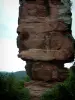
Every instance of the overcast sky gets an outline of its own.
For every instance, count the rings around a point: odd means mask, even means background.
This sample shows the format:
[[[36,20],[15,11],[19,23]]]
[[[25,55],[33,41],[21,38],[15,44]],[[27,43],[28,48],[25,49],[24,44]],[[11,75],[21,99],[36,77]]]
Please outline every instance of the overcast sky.
[[[18,51],[16,44],[16,40],[17,34],[16,32],[18,20],[18,13],[19,1],[17,0],[0,0],[0,71],[10,71],[8,72],[13,71],[25,70],[24,67],[25,66],[25,62],[20,59],[17,57]]]
[[[19,8],[18,10],[19,5],[19,1],[17,0],[0,0],[0,71],[10,71],[8,72],[14,71],[25,70],[24,67],[25,66],[25,62],[18,58],[17,55],[18,54],[18,50],[16,46],[16,40],[17,34],[16,32],[18,20],[18,12]],[[72,25],[72,34],[74,38],[75,36],[75,0],[71,0],[73,1],[72,12],[73,13],[72,16],[73,20]],[[68,68],[70,65],[71,64],[67,64]]]

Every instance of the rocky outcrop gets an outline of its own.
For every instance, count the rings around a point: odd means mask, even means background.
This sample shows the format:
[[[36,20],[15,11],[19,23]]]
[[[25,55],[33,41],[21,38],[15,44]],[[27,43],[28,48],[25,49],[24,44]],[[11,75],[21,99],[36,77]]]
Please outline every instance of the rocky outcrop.
[[[74,49],[73,42],[71,28],[72,20],[71,15],[71,5],[70,0],[32,0],[20,0],[19,14],[18,23],[17,34],[18,32],[17,43],[17,47],[19,48],[19,52],[18,57],[19,57],[27,63],[26,67],[27,73],[33,80],[47,81],[62,81],[65,79],[66,79],[68,71],[64,67],[64,63],[69,62],[74,60],[74,54],[73,47]]]
[[[33,82],[29,82],[25,83],[25,87],[29,89],[30,91],[31,99],[29,100],[40,100],[41,95],[48,89],[53,87],[54,85],[60,83],[58,82],[53,82],[49,83],[41,81],[31,81]]]
[[[61,82],[65,80],[68,76],[68,69],[66,68],[64,68],[64,63],[70,62],[74,60],[74,46],[72,34],[71,29],[72,20],[71,15],[71,4],[70,0],[19,0],[20,2],[19,11],[18,26],[17,31],[18,35],[17,40],[17,47],[19,48],[19,52],[18,57],[20,57],[22,60],[26,61],[26,65],[25,68],[27,72],[27,73],[33,81],[28,83],[25,83],[25,87],[27,87],[30,91],[31,96],[31,100],[39,100],[40,98],[40,97],[45,90],[52,87],[59,82]]]

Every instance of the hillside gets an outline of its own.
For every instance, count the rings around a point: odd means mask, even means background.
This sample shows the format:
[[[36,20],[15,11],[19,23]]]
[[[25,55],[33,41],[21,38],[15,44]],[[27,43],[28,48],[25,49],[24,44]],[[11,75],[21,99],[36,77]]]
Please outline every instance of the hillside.
[[[18,71],[13,73],[16,78],[22,78],[26,76],[26,71]]]
[[[0,73],[2,73],[4,75],[8,75],[13,74],[16,78],[21,79],[25,77],[26,75],[26,71],[23,71],[11,72],[0,71]]]

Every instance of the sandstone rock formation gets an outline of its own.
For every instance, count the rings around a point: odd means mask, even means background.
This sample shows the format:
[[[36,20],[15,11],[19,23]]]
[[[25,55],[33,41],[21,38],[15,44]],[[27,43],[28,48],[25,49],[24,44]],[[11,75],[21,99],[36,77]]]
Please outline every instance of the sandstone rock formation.
[[[17,47],[19,48],[19,52],[18,57],[19,57],[27,63],[26,68],[27,74],[32,78],[30,79],[41,81],[62,81],[67,78],[67,74],[68,72],[66,68],[64,68],[64,63],[68,62],[73,61],[74,57],[73,44],[71,28],[72,20],[71,15],[71,5],[70,0],[32,0],[20,0],[19,14],[18,23],[17,34],[18,32],[17,43]]]

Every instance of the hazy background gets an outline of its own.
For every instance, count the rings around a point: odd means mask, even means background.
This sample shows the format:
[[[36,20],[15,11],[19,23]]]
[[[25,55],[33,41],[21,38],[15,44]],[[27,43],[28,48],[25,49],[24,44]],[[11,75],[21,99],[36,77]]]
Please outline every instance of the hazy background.
[[[16,71],[25,70],[24,68],[25,64],[26,63],[17,57],[18,51],[16,44],[16,40],[17,36],[16,30],[18,25],[17,26],[18,20],[18,14],[19,8],[18,10],[19,4],[19,0],[0,0],[0,71],[7,71],[11,72],[14,71],[12,72]],[[72,34],[74,38],[75,36],[75,0],[70,0],[73,2],[72,7],[72,16],[73,20],[72,25]],[[72,63],[70,64],[66,64],[67,67],[69,67],[73,64]]]

